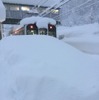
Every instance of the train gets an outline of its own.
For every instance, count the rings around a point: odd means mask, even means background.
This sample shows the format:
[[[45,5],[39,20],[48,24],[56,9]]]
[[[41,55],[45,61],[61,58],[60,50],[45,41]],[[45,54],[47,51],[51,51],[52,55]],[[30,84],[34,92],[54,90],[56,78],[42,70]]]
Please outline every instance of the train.
[[[8,33],[11,35],[47,35],[55,37],[57,37],[56,30],[56,23],[53,19],[49,18],[45,18],[37,17],[38,18],[34,17],[30,17],[32,18],[26,18],[22,20],[21,20],[19,25],[17,25],[17,27],[12,28],[10,32]]]

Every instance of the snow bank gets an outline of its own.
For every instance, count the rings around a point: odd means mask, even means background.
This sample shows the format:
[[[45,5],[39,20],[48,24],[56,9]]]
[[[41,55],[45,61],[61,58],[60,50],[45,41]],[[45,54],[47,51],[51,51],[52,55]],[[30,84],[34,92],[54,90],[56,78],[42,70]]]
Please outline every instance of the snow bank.
[[[67,38],[71,37],[69,38],[74,37],[79,37],[84,36],[95,35],[99,35],[99,24],[97,23],[93,23],[95,24],[87,24],[79,26],[68,27],[62,26],[57,27],[57,34],[58,36],[63,35]]]
[[[88,36],[82,37],[77,38],[79,37],[75,37],[64,39],[62,40],[69,44],[82,51],[90,54],[94,54],[97,55],[98,54],[99,56],[99,39],[98,35],[97,37],[93,35],[94,36],[90,36],[86,37]]]
[[[6,16],[6,11],[4,6],[1,0],[0,1],[0,22],[3,22],[5,20]]]
[[[87,53],[94,54],[99,54],[99,24],[97,23],[93,23],[95,24],[89,24],[80,26],[68,27],[62,27],[62,26],[57,28],[58,38],[61,39],[67,43],[77,48],[78,49]]]
[[[99,60],[98,62],[99,56],[94,57],[90,55],[87,55],[70,46],[63,42],[53,37],[47,36],[31,35],[33,36],[10,36],[6,38],[3,38],[0,42],[0,100],[91,100],[99,100],[99,94],[98,96],[99,90]]]

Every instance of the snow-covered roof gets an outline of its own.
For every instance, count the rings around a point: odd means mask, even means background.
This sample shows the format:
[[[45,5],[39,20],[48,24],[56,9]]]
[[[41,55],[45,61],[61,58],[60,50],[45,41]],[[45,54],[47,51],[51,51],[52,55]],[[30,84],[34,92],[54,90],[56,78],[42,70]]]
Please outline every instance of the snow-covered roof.
[[[20,4],[33,5],[37,5],[46,6],[50,6],[54,3],[59,1],[61,0],[2,0],[3,2],[10,3],[15,3]]]
[[[3,22],[4,21],[6,17],[6,13],[5,8],[1,0],[0,1],[0,22]]]

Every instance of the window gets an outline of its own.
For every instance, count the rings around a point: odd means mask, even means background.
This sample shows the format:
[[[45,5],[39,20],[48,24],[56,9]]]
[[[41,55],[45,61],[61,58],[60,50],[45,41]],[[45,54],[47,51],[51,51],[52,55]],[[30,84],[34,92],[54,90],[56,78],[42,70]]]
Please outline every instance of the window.
[[[29,35],[34,34],[38,34],[38,29],[36,25],[36,23],[32,24],[28,24],[26,27],[26,34]]]
[[[30,7],[24,6],[22,6],[21,9],[23,11],[30,11]]]
[[[10,10],[19,10],[19,6],[15,5],[10,5]]]
[[[59,14],[59,10],[57,9],[53,9],[52,8],[51,13],[58,14]]]
[[[45,28],[40,28],[39,30],[39,34],[42,35],[47,35],[47,29]]]

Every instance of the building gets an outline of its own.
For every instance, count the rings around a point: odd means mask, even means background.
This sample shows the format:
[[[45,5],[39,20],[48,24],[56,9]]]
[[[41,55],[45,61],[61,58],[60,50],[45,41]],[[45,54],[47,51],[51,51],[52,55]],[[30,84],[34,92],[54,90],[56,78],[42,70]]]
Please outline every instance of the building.
[[[16,24],[22,19],[26,17],[35,16],[37,16],[47,8],[53,3],[53,0],[37,0],[39,1],[31,0],[2,0],[6,8],[6,21],[5,19],[4,24]],[[53,9],[53,8],[49,11],[51,12],[46,15],[48,17],[53,17],[53,18],[58,15],[59,15],[59,10],[57,9]],[[59,18],[56,18],[56,20],[59,20]]]

